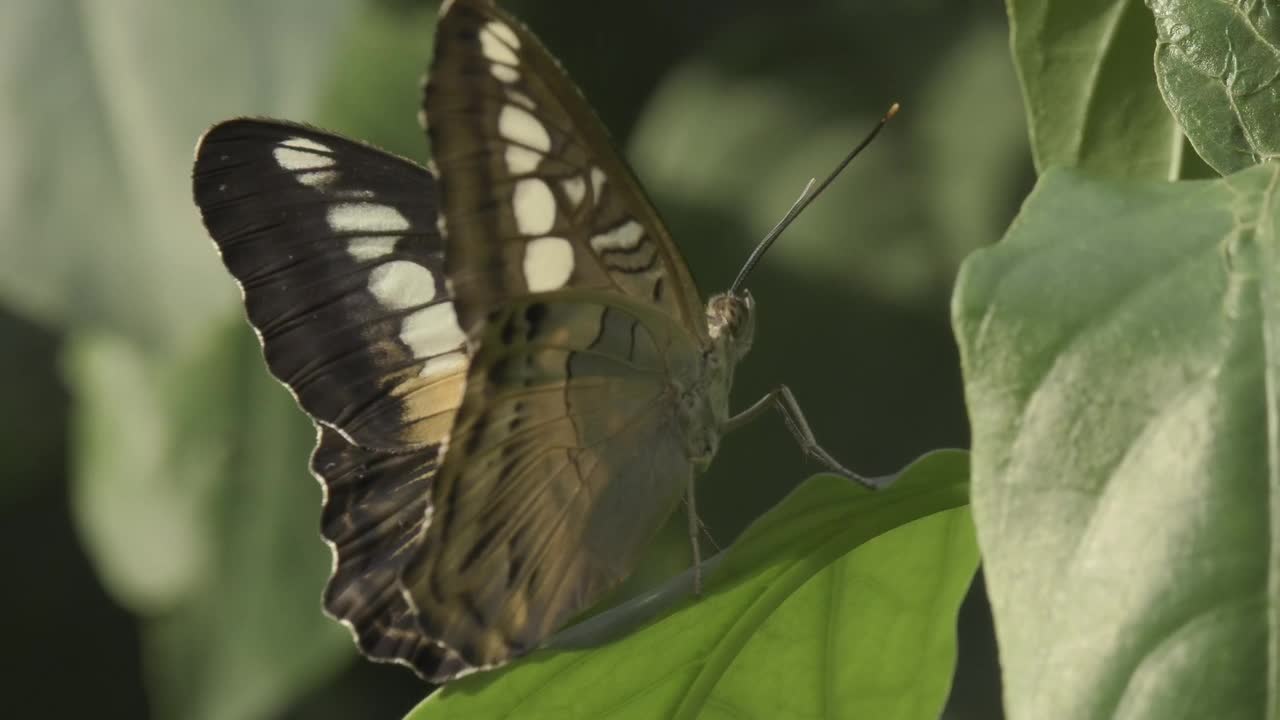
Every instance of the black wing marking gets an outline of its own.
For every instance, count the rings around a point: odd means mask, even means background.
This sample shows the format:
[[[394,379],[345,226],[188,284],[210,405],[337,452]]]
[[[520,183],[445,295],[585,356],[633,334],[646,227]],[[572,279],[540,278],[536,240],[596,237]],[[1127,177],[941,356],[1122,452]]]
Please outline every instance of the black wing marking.
[[[321,426],[311,468],[325,489],[321,529],[334,554],[334,567],[322,598],[326,612],[350,629],[360,650],[371,659],[407,664],[425,679],[462,674],[468,669],[455,652],[422,634],[414,609],[403,598],[398,580],[401,569],[421,548],[420,536],[429,520],[429,502],[432,478],[438,468],[438,445],[406,453],[373,452],[352,445],[331,429]]]
[[[249,319],[259,334],[271,372],[291,389],[304,411],[363,447],[393,450],[439,443],[447,435],[462,389],[467,358],[442,269],[443,245],[436,228],[436,183],[428,169],[362,144],[301,125],[264,120],[240,119],[219,124],[206,133],[196,150],[194,197],[225,264],[241,285]]]

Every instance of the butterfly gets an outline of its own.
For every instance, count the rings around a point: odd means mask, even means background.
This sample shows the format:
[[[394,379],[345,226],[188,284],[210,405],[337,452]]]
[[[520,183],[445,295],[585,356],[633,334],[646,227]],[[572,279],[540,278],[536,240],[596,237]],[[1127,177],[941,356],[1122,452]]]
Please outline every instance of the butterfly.
[[[368,145],[301,124],[243,117],[215,125],[199,141],[193,175],[195,201],[225,265],[241,287],[249,321],[260,338],[269,371],[288,388],[319,429],[310,467],[324,488],[321,529],[335,559],[322,601],[327,612],[350,629],[360,650],[373,660],[402,663],[435,683],[498,666],[531,650],[632,572],[642,549],[684,497],[698,566],[694,477],[711,462],[723,434],[772,407],[778,407],[805,451],[828,467],[860,481],[821,449],[785,385],[736,416],[728,408],[734,369],[753,343],[754,300],[739,284],[762,247],[731,290],[703,303],[686,264],[654,207],[578,90],[532,32],[488,0],[456,0],[443,5],[423,101],[423,121],[434,150],[434,166],[426,168]]]

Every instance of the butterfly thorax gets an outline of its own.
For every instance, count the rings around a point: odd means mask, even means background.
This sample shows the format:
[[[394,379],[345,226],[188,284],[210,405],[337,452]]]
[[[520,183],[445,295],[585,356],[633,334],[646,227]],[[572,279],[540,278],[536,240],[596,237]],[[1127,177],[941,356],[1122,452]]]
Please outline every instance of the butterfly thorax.
[[[735,366],[749,350],[754,336],[754,302],[748,292],[741,295],[725,293],[714,295],[707,304],[706,315],[709,341],[702,355],[700,372],[696,380],[687,387],[680,387],[679,418],[688,456],[701,472],[708,466],[717,451],[720,437],[729,418],[729,399]]]

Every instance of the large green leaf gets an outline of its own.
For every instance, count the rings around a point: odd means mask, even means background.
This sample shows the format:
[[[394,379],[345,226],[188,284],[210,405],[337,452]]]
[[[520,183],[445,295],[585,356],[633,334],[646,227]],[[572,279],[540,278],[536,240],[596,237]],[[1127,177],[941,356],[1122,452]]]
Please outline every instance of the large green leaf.
[[[330,673],[352,654],[346,633],[319,612],[319,594],[330,563],[316,527],[321,493],[305,469],[314,433],[287,393],[266,375],[260,352],[239,316],[234,323],[221,323],[176,361],[157,360],[135,349],[130,341],[107,335],[84,335],[74,342],[68,355],[67,372],[76,399],[73,503],[90,554],[112,594],[143,618],[149,687],[158,718],[249,718],[270,716],[298,692]]]
[[[1236,1],[1210,0],[1146,0],[1156,18],[1159,35],[1155,58],[1160,91],[1200,155],[1221,174],[1228,174],[1280,154],[1280,122],[1276,110],[1280,105],[1280,5],[1273,0]]]
[[[109,329],[154,347],[196,337],[234,303],[235,295],[201,230],[187,181],[196,137],[209,125],[228,116],[251,114],[294,115],[309,102],[328,67],[335,32],[353,0],[212,1],[202,0],[90,2],[45,0],[0,3],[0,157],[0,300],[50,326],[86,325]]]
[[[1280,593],[1280,428],[1280,242],[1276,227],[1280,167],[1269,165],[1215,181],[1168,183],[1103,182],[1065,171],[1045,174],[1002,244],[975,254],[963,267],[953,305],[973,432],[973,505],[1004,670],[1006,707],[1011,718],[1277,718]]]
[[[748,529],[710,573],[706,595],[622,638],[589,648],[542,651],[506,669],[457,681],[423,703],[408,717],[418,720],[450,718],[937,718],[949,687],[955,656],[955,616],[978,562],[966,504],[967,454],[949,450],[924,457],[908,468],[891,489],[872,494],[834,476],[815,476]],[[634,606],[622,606],[587,622],[608,627],[635,625]]]
[[[1078,167],[1107,176],[1175,179],[1183,175],[1183,134],[1161,98],[1155,82],[1151,59],[1156,40],[1150,14],[1139,0],[1006,0],[1015,62],[1023,89],[1034,160],[1039,172],[1055,165]]]

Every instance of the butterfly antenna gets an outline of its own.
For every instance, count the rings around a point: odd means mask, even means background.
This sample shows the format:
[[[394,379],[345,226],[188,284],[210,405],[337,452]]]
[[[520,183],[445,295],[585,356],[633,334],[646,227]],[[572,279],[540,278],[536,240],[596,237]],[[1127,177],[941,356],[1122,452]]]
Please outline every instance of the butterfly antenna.
[[[846,156],[824,180],[814,188],[815,179],[810,179],[802,192],[785,215],[755,247],[729,289],[729,294],[736,293],[746,278],[769,248],[798,215],[824,191],[856,156],[870,144],[889,120],[895,116],[899,109],[899,104],[895,102],[882,117],[866,137],[846,155]]]

